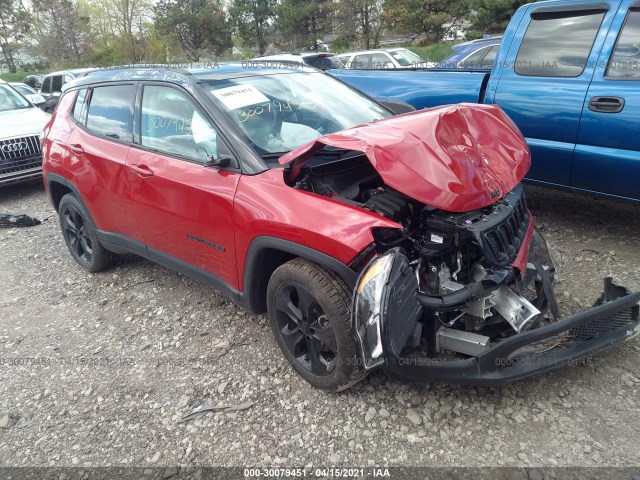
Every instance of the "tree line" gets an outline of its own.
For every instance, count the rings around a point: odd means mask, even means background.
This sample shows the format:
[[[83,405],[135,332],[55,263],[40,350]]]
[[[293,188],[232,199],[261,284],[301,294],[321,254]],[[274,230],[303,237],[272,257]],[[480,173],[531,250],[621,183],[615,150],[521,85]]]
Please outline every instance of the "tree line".
[[[476,38],[484,33],[497,34],[502,32],[514,11],[526,1],[506,0],[226,0],[80,0],[0,0],[0,65],[14,73],[28,57],[35,68],[65,68],[85,66],[103,66],[152,62],[192,61],[228,57],[234,54],[251,57],[279,51],[306,51],[320,48],[319,40],[330,36],[332,50],[365,49],[378,47],[384,35],[397,34],[409,35],[414,45],[429,45],[450,37],[453,32],[464,30],[467,38]]]

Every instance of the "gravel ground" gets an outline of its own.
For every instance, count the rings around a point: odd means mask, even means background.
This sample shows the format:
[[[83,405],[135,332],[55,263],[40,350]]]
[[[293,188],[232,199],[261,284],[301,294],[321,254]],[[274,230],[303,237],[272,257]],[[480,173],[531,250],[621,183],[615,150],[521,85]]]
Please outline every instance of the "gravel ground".
[[[7,466],[205,466],[319,466],[334,465],[357,466],[640,466],[640,454],[640,342],[635,340],[601,355],[588,364],[565,369],[500,388],[459,387],[435,384],[419,386],[391,380],[378,372],[343,394],[331,395],[313,389],[296,375],[280,354],[265,316],[251,316],[211,289],[142,259],[128,256],[108,272],[89,275],[73,262],[62,240],[57,219],[38,183],[0,189],[0,211],[25,213],[45,220],[39,227],[0,230],[0,465]],[[618,283],[640,290],[640,222],[639,207],[528,187],[529,205],[550,244],[556,249],[562,268],[562,282],[556,287],[563,315],[588,307],[601,291],[602,277],[611,274]],[[214,412],[186,424],[176,421],[203,402],[241,406],[243,410]]]

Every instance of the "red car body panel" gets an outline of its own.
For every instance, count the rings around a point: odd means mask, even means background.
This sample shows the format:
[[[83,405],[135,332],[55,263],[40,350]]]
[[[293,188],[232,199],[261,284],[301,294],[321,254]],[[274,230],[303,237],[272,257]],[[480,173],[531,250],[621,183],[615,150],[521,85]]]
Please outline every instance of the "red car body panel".
[[[270,169],[254,176],[189,162],[91,134],[70,120],[69,115],[75,96],[65,94],[45,131],[44,146],[46,158],[43,174],[55,173],[64,177],[76,187],[99,230],[126,236],[151,248],[214,274],[235,290],[242,292],[246,259],[252,242],[262,236],[274,237],[308,247],[334,258],[347,265],[373,241],[372,227],[403,228],[400,224],[367,210],[323,196],[293,188],[286,184],[283,169]],[[301,167],[315,150],[327,145],[364,152],[387,184],[417,200],[454,211],[480,208],[498,200],[489,196],[490,188],[499,188],[506,193],[518,183],[529,165],[529,153],[521,136],[499,108],[491,106],[466,106],[462,105],[394,117],[323,137],[282,157],[281,163],[296,162],[294,170]],[[514,265],[522,269],[528,248],[523,248]],[[456,138],[464,138],[465,144],[456,143]]]
[[[256,237],[263,236],[275,237],[301,244],[326,254],[348,264],[373,241],[371,229],[375,227],[402,228],[402,226],[377,214],[322,196],[295,189],[284,184],[282,169],[273,169],[254,176],[241,176],[235,199],[236,244],[239,272],[243,272],[250,244]]]
[[[387,185],[416,200],[443,210],[458,212],[474,210],[493,204],[517,185],[524,177],[530,166],[530,154],[525,140],[515,125],[497,105],[458,104],[405,114],[366,124],[321,137],[294,150],[280,158],[280,164],[294,163],[290,178],[295,178],[303,165],[325,145],[364,152]]]
[[[200,268],[213,273],[234,288],[238,288],[236,261],[234,215],[233,209],[235,193],[241,174],[209,167],[138,148],[132,146],[127,161],[129,172],[129,186],[133,203],[133,215],[136,225],[135,239],[148,246]],[[133,166],[148,170],[151,175],[134,173]]]

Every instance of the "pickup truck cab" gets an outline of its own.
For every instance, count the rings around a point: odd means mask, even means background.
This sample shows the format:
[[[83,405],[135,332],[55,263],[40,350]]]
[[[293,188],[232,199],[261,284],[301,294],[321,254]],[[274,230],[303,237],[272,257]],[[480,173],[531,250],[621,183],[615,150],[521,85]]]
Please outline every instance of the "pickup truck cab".
[[[526,178],[534,183],[640,202],[640,138],[637,134],[640,104],[640,0],[606,0],[599,2],[572,0],[550,0],[522,6],[514,15],[505,33],[492,70],[475,70],[331,71],[333,75],[371,96],[379,99],[404,101],[419,109],[461,102],[499,104],[524,134],[532,154],[532,166]]]

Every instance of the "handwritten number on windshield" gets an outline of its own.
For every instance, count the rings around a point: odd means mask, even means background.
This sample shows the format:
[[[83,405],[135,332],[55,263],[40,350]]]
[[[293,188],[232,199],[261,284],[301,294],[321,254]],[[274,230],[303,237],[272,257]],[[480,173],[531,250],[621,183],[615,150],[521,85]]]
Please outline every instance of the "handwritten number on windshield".
[[[281,112],[285,111],[290,112],[294,110],[299,110],[303,108],[303,106],[315,106],[314,104],[301,102],[298,103],[289,101],[282,101],[274,100],[269,102],[259,105],[252,109],[243,110],[239,112],[240,123],[246,122],[249,118],[261,115],[266,112]]]

